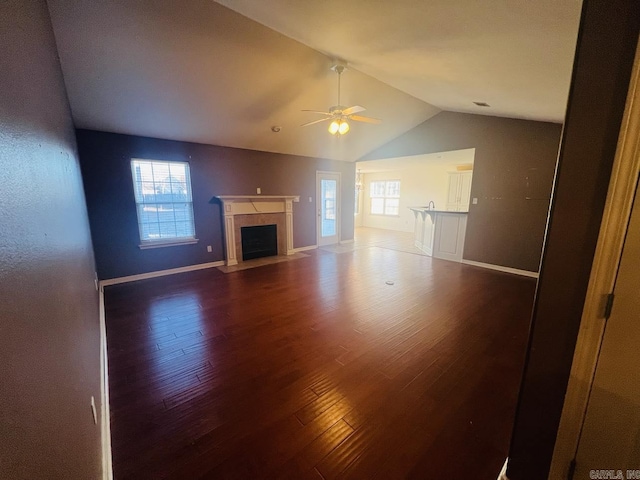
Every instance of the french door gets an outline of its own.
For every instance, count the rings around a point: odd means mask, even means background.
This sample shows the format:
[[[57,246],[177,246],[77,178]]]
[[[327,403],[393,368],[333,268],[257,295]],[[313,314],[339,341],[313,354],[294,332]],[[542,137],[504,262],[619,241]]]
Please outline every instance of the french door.
[[[317,240],[318,246],[328,245],[338,243],[340,238],[340,172],[320,172],[319,170],[316,174],[316,185],[317,193],[316,197],[317,213]]]

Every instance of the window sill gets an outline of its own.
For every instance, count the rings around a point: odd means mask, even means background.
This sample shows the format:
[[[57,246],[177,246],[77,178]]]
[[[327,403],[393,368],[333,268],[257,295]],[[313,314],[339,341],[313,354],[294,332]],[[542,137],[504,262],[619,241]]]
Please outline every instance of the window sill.
[[[146,242],[139,245],[139,248],[143,250],[145,249],[149,249],[167,247],[192,244],[198,243],[199,239],[195,238],[187,238],[185,239],[179,239],[168,241]]]

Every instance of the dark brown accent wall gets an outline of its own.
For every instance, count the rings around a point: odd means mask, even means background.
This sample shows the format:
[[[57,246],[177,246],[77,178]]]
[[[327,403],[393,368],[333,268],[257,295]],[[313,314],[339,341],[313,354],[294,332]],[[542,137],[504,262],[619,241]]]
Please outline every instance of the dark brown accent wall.
[[[0,4],[0,158],[0,479],[97,479],[101,473],[100,425],[94,425],[90,408],[90,397],[95,396],[96,406],[100,409],[100,349],[98,295],[94,286],[94,262],[88,222],[71,118],[46,2],[42,0],[7,0]]]
[[[106,279],[223,260],[223,235],[220,203],[210,202],[215,195],[254,195],[260,186],[262,195],[300,195],[300,203],[294,203],[294,248],[316,245],[316,171],[341,171],[342,185],[342,206],[341,231],[343,240],[352,239],[354,230],[353,206],[354,201],[355,167],[353,163],[216,146],[85,130],[76,130],[99,278]],[[131,158],[138,158],[190,162],[197,244],[140,250],[139,238],[130,163]],[[207,252],[207,244],[212,246],[212,253]]]
[[[559,124],[448,112],[441,112],[398,138],[365,156],[362,160],[379,159],[471,148],[476,148],[471,196],[478,198],[478,205],[470,205],[464,251],[464,259],[525,270],[538,271],[560,138],[561,128]]]
[[[583,12],[575,59],[572,83],[542,264],[534,308],[528,351],[509,456],[508,477],[512,480],[538,480],[547,478],[561,414],[607,192],[640,26],[640,2],[633,0],[587,1],[583,5]],[[593,468],[616,468],[594,465]]]

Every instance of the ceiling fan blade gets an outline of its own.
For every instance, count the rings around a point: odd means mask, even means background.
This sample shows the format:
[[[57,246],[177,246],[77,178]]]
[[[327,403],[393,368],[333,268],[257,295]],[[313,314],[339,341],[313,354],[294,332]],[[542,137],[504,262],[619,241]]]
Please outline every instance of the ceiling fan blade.
[[[303,127],[326,121],[329,120],[331,120],[331,117],[326,117],[328,118],[325,118],[309,122],[302,124],[301,127]]]
[[[361,112],[365,111],[366,110],[364,107],[357,105],[350,107],[342,111],[342,115],[347,116]]]
[[[314,110],[300,110],[304,112],[309,112],[319,114],[328,116],[332,116],[333,114],[329,112],[318,111]]]
[[[349,116],[350,119],[355,121],[369,123],[374,124],[378,124],[382,123],[382,120],[380,119],[375,118],[356,115],[353,115]]]

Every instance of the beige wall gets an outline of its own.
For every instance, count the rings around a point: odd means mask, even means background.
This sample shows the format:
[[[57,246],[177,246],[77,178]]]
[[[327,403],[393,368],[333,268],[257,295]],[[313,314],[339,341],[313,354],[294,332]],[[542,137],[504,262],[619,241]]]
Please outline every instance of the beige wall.
[[[421,156],[420,160],[402,158],[391,161],[393,169],[386,169],[380,172],[363,173],[362,210],[362,226],[408,232],[413,232],[415,220],[413,212],[408,208],[412,206],[427,206],[430,200],[434,202],[436,209],[445,210],[448,192],[449,172],[456,172],[457,165],[473,163],[474,151],[470,149],[456,154],[458,161],[450,163],[441,161],[438,155]],[[370,210],[370,182],[380,180],[400,180],[400,210],[398,216],[371,215]],[[374,161],[360,164],[368,169],[374,169],[379,162]]]
[[[395,140],[365,156],[362,160],[378,159],[464,149],[475,148],[474,170],[471,197],[478,197],[478,204],[470,206],[464,254],[464,259],[530,271],[538,271],[561,132],[559,124],[448,112],[441,112]]]
[[[45,0],[10,0],[0,2],[0,96],[0,220],[0,479],[95,479],[100,477],[100,425],[94,425],[90,407],[90,397],[94,395],[99,414],[100,404],[100,356],[98,298],[94,285],[94,260],[72,122]]]

